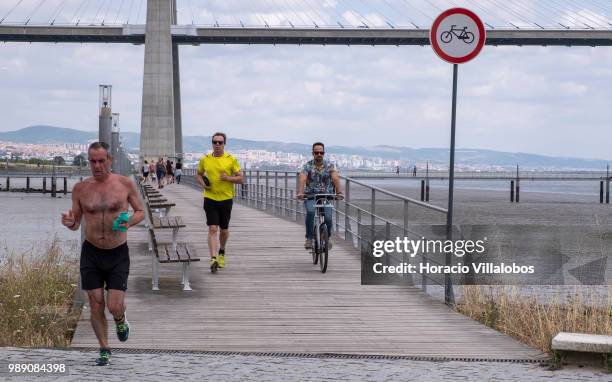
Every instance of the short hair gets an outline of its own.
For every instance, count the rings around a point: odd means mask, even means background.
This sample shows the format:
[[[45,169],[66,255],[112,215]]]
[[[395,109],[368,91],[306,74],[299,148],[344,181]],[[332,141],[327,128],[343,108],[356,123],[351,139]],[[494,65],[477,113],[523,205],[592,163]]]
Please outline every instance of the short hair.
[[[99,149],[101,148],[107,151],[107,155],[110,155],[110,148],[109,144],[104,142],[97,141],[92,143],[91,143],[88,149],[88,154],[91,149]]]
[[[212,135],[211,139],[214,139],[215,136],[222,136],[224,140],[224,144],[228,143],[227,142],[226,134],[221,132],[217,132]]]
[[[314,151],[315,146],[322,146],[324,150],[325,147],[323,143],[319,142],[315,142],[312,146],[312,150]]]
[[[144,163],[147,164],[148,164],[147,160],[144,160]]]

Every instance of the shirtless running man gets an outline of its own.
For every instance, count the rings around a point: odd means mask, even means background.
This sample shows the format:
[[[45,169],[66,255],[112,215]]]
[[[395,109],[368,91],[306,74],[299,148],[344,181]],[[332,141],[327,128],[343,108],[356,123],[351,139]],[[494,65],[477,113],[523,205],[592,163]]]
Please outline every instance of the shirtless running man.
[[[62,213],[62,224],[73,231],[79,229],[81,218],[85,218],[85,240],[81,249],[80,267],[82,287],[87,291],[91,310],[91,323],[100,345],[100,357],[95,361],[99,365],[109,365],[111,353],[108,343],[108,331],[105,313],[105,305],[104,286],[108,290],[106,304],[115,321],[117,334],[120,341],[127,341],[129,333],[129,324],[126,318],[124,300],[130,263],[127,242],[127,229],[143,220],[144,216],[143,206],[139,198],[135,183],[128,178],[110,172],[112,160],[107,143],[94,142],[89,146],[88,153],[92,176],[76,184],[72,192],[72,208],[66,213]],[[133,215],[127,219],[127,212],[130,205],[134,211]]]

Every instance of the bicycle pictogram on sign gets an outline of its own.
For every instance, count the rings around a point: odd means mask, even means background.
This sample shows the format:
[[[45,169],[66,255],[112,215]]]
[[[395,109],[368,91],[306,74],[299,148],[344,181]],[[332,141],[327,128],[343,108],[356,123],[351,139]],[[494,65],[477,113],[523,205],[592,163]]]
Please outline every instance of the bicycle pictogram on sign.
[[[450,30],[444,31],[440,36],[440,40],[444,43],[449,43],[453,40],[453,36],[457,38],[467,44],[473,43],[474,39],[474,33],[467,31],[467,26],[460,28],[456,27],[456,25],[452,25]]]

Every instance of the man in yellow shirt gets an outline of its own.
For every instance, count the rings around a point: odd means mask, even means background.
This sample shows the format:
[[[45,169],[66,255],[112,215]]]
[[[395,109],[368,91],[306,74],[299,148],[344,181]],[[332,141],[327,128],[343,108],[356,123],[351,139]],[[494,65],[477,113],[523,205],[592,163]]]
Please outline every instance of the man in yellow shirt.
[[[224,151],[227,136],[223,133],[217,132],[212,137],[213,152],[202,157],[198,163],[196,180],[203,187],[204,201],[203,207],[205,212],[208,228],[208,245],[211,259],[210,264],[211,272],[216,272],[219,267],[224,268],[225,263],[224,259],[226,246],[229,235],[229,224],[233,202],[234,192],[234,184],[242,184],[242,177],[239,164],[235,157]],[[217,254],[217,245],[219,241],[219,248]],[[221,229],[219,234],[219,226]]]

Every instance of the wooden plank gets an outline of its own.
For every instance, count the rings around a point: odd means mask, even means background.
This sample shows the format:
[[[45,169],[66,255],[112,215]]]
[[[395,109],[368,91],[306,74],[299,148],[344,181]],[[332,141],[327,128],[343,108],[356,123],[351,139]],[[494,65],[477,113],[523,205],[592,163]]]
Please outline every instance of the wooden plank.
[[[191,248],[205,261],[195,262],[190,266],[192,292],[183,292],[179,281],[183,264],[169,263],[159,267],[160,291],[151,291],[151,261],[147,249],[147,230],[142,224],[128,230],[131,266],[126,297],[129,319],[133,326],[129,341],[122,343],[109,334],[111,347],[223,351],[376,354],[443,357],[472,357],[486,359],[532,359],[542,357],[542,353],[463,316],[415,288],[406,286],[360,286],[360,253],[336,238],[326,275],[321,273],[318,266],[312,264],[310,253],[303,249],[304,228],[300,224],[235,203],[230,224],[230,237],[226,250],[226,267],[211,275],[208,267],[207,231],[201,192],[187,186],[173,184],[162,189],[163,196],[173,201],[173,214],[182,216],[179,237],[190,260],[194,261]],[[73,341],[73,346],[97,346],[87,310],[83,311]],[[159,236],[165,242],[170,237],[167,230]],[[173,216],[167,220],[178,224],[178,219]]]

